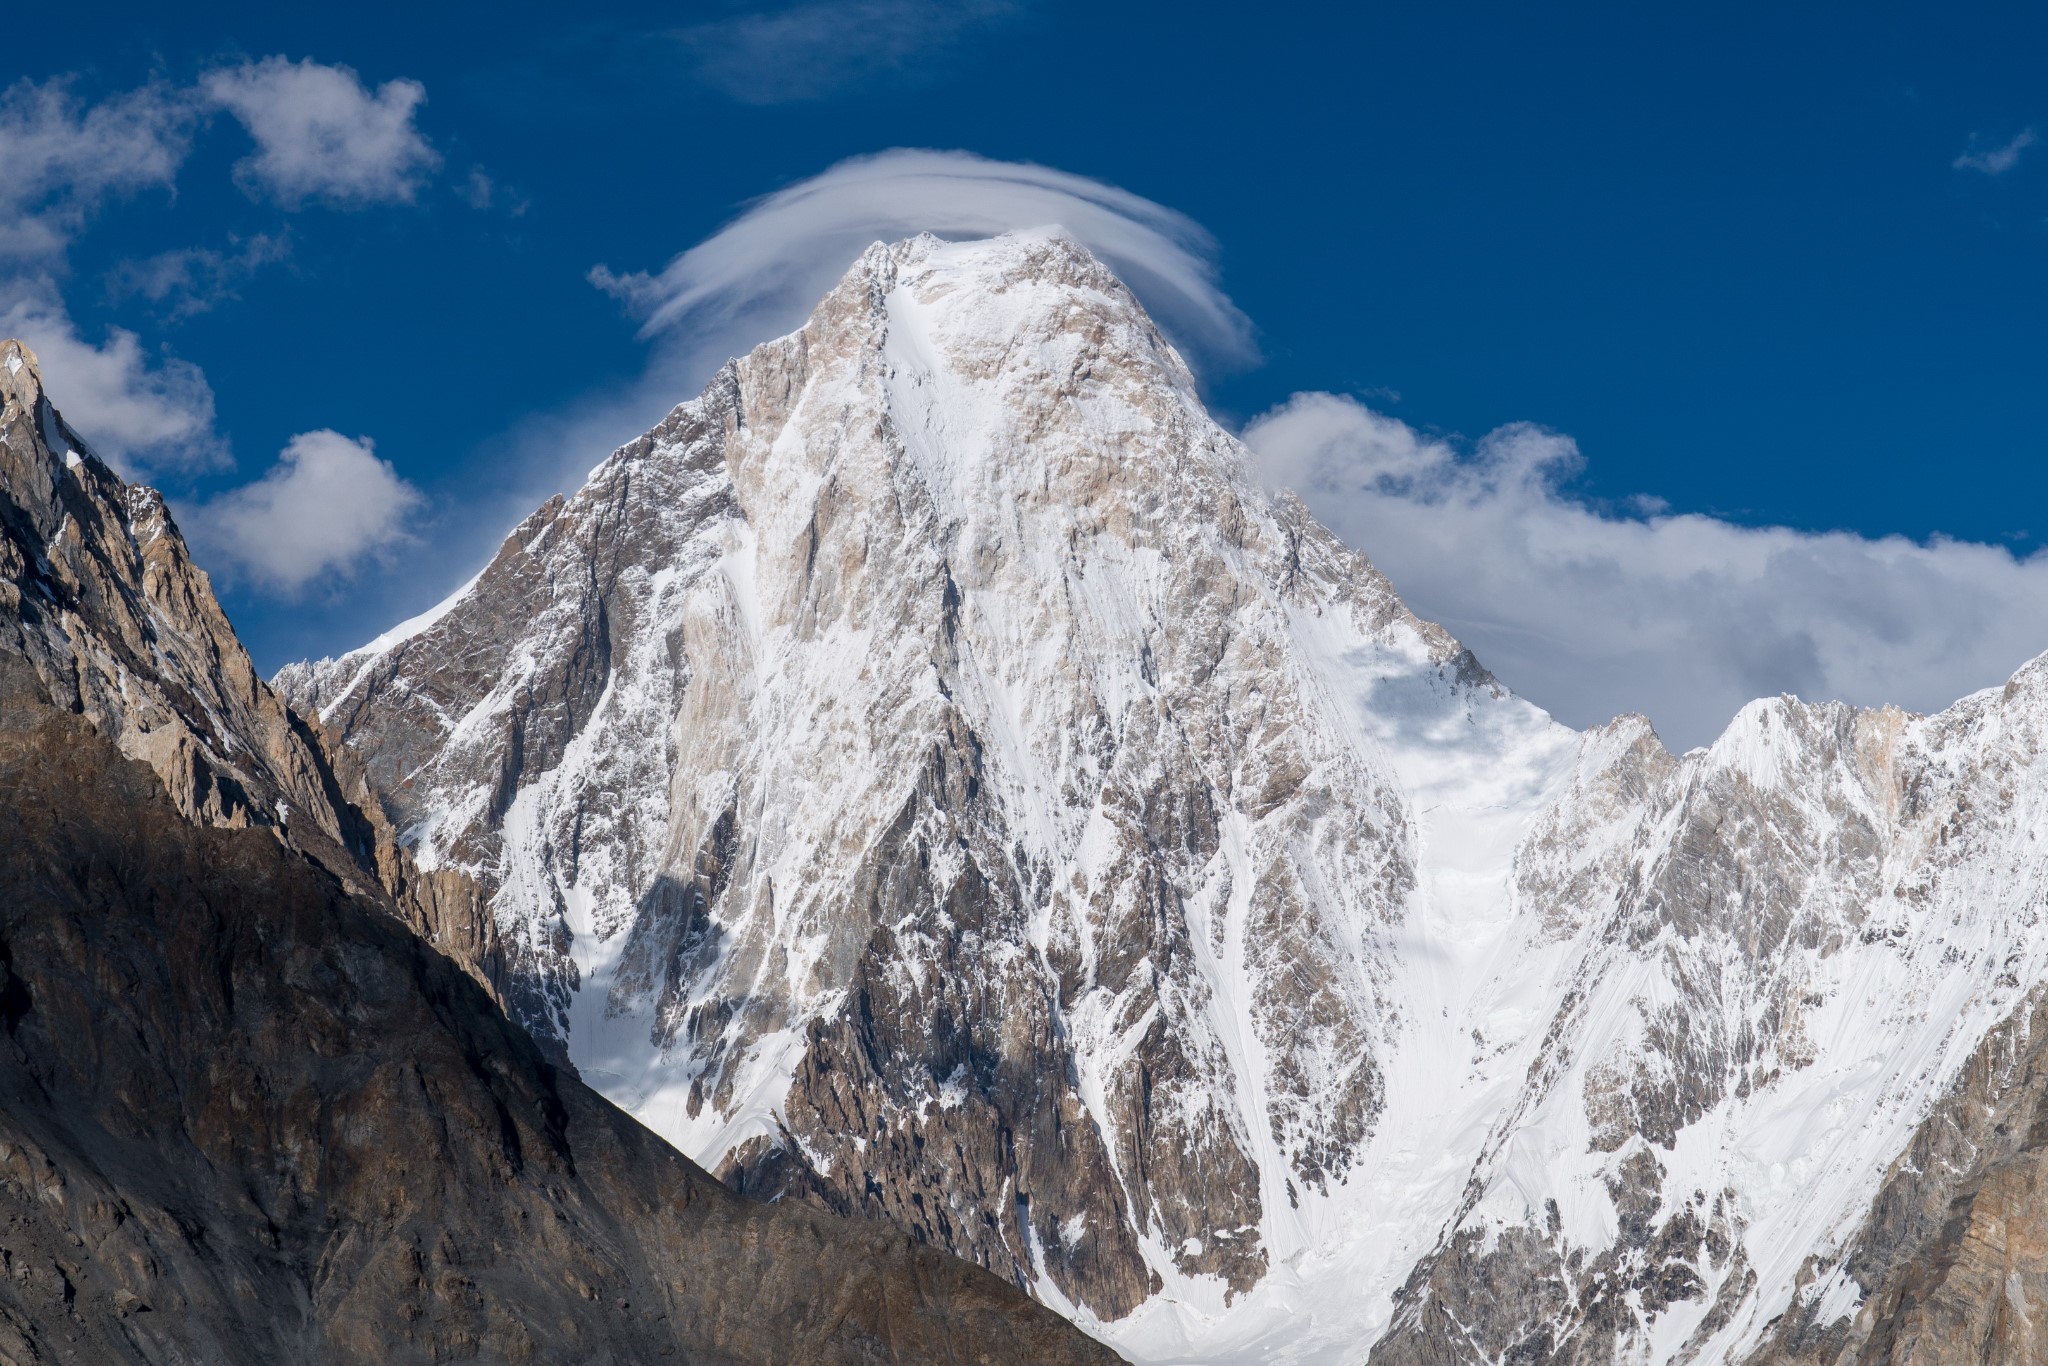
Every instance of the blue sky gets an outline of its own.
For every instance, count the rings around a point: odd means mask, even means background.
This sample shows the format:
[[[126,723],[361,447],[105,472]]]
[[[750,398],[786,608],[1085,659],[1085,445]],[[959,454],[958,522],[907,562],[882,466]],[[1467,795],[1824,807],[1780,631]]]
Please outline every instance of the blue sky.
[[[759,198],[891,147],[956,149],[1087,177],[1178,212],[1209,237],[1180,239],[1252,327],[1250,352],[1215,346],[1200,368],[1218,416],[1241,426],[1305,393],[1345,396],[1310,471],[1298,447],[1271,454],[1318,507],[1519,687],[1574,722],[1639,707],[1690,742],[1744,695],[1784,688],[1931,707],[2048,647],[2048,621],[1992,608],[2038,598],[2048,399],[2048,89],[2048,10],[2038,7],[1279,6],[1247,10],[1015,0],[793,4],[495,8],[487,25],[451,6],[40,6],[18,17],[0,143],[15,318],[92,348],[102,375],[56,393],[83,431],[129,431],[130,465],[178,499],[261,666],[353,645],[459,583],[524,508],[601,457],[619,425],[693,392],[719,328],[700,320],[649,338],[632,300],[593,285],[591,270],[656,273]],[[281,457],[333,481],[301,490],[336,514],[294,538],[298,561],[237,557],[235,536],[260,538],[279,501],[237,493]],[[1517,503],[1492,479],[1516,423],[1573,443],[1536,462]],[[1489,550],[1504,526],[1584,539],[1571,574]],[[1750,659],[1679,699],[1700,658],[1750,649],[1749,602],[1781,612]],[[1387,432],[1437,453],[1429,487],[1389,483]],[[1526,600],[1513,587],[1533,573],[1584,582]],[[754,326],[794,322],[787,299],[742,314]],[[1610,639],[1580,639],[1576,620],[1605,613]],[[1267,419],[1269,447],[1305,429]],[[1689,613],[1670,641],[1646,624]],[[1867,579],[1888,601],[1850,601]]]

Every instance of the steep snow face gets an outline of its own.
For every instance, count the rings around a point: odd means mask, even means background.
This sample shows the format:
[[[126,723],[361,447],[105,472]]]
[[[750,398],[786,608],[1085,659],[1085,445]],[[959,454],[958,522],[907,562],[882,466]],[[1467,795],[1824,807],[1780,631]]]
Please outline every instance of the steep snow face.
[[[1887,1169],[1990,1031],[2048,971],[2040,849],[2044,665],[1932,719],[1776,700],[1747,708],[1717,745],[1674,760],[1639,718],[1576,735],[1506,692],[1442,631],[1411,616],[1367,561],[1244,477],[1242,448],[1204,414],[1186,370],[1116,279],[1057,232],[954,245],[926,238],[868,251],[802,330],[758,349],[519,528],[481,576],[440,607],[347,657],[287,669],[279,683],[348,738],[424,862],[477,875],[511,949],[514,1008],[611,1097],[739,1186],[889,1220],[1013,1278],[1141,1361],[1731,1360],[1789,1305],[1816,1322],[1854,1311],[1862,1291],[1842,1267]]]
[[[1515,841],[1574,761],[1576,738],[1495,685],[1448,636],[1407,613],[1378,574],[1289,503],[1276,506],[1243,477],[1244,451],[1203,413],[1186,370],[1120,284],[1071,241],[1051,232],[953,246],[927,239],[869,251],[803,330],[729,366],[710,390],[519,529],[489,570],[419,629],[280,679],[359,747],[422,856],[484,877],[525,970],[528,1021],[559,1038],[585,1075],[692,1155],[742,1181],[900,1220],[1091,1319],[1116,1321],[1155,1297],[1190,1334],[1328,1243],[1337,1195],[1365,1184],[1411,1204],[1416,1180],[1453,1200],[1484,1133],[1483,1106],[1443,1088],[1447,1016],[1465,1017],[1479,976],[1516,961],[1508,878]],[[1405,1275],[1428,1219],[1405,1219],[1379,1274]],[[1501,1031],[1527,1029],[1539,1013],[1521,1000],[1487,1006]],[[1433,1125],[1449,1114],[1468,1132],[1449,1144]]]

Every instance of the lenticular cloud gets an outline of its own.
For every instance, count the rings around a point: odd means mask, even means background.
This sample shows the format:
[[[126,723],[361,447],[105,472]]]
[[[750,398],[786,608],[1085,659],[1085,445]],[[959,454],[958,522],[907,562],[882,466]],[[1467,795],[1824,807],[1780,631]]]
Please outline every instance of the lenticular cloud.
[[[658,273],[615,274],[601,266],[592,272],[593,282],[627,301],[644,315],[643,336],[673,335],[686,319],[693,333],[708,328],[736,350],[795,327],[869,243],[929,232],[952,239],[994,236],[1009,230],[1059,225],[1117,270],[1184,351],[1215,364],[1241,364],[1254,358],[1250,324],[1217,285],[1214,241],[1201,226],[1178,212],[1103,182],[1037,165],[994,161],[965,152],[899,149],[843,161],[819,175],[758,200],[717,234],[674,258]]]

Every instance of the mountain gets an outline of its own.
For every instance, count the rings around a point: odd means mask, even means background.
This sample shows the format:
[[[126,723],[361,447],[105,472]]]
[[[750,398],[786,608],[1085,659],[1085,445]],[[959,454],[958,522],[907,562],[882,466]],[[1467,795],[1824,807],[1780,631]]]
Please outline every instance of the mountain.
[[[341,658],[287,667],[276,686],[355,758],[420,868],[474,879],[502,941],[504,999],[547,1051],[736,1188],[888,1223],[998,1273],[1141,1361],[1217,1361],[2004,1360],[2038,1348],[2031,1182],[2040,1094],[2031,1023],[2048,965],[2038,819],[2048,664],[1932,718],[1778,699],[1749,706],[1712,748],[1673,757],[1639,717],[1578,734],[1513,695],[1288,495],[1268,495],[1133,296],[1081,246],[1056,231],[870,248],[798,332],[759,347],[520,526],[477,578],[432,612]]]
[[[185,1363],[523,1361],[1098,1363],[1114,1356],[1004,1283],[889,1228],[737,1196],[546,1058],[501,1009],[475,939],[436,937],[433,909],[464,904],[458,875],[416,872],[378,816],[354,809],[317,733],[292,716],[253,673],[156,494],[127,486],[87,451],[47,401],[30,352],[0,344],[0,824],[0,1293],[0,1362]]]

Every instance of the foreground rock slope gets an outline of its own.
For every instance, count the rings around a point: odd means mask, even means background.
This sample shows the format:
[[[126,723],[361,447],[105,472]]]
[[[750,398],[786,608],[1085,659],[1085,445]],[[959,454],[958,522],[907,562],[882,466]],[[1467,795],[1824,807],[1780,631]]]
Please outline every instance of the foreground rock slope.
[[[207,696],[171,666],[195,641],[178,630],[219,619],[203,578],[183,565],[162,506],[80,453],[68,469],[43,433],[66,433],[50,410],[23,426],[17,386],[0,421],[8,468],[0,492],[15,587],[0,653],[0,1102],[0,1362],[219,1362],[1110,1362],[1113,1355],[999,1280],[885,1227],[739,1197],[543,1056],[471,970],[432,947],[355,858],[375,847],[295,838],[291,822],[245,805],[267,782],[306,778],[286,799],[318,796],[317,766],[295,773],[289,726],[271,748],[234,723],[276,705],[263,687]],[[193,615],[168,619],[154,606],[150,554],[182,584]],[[223,629],[213,661],[242,659]]]
[[[505,944],[507,1001],[554,1055],[732,1184],[890,1223],[1003,1275],[1145,1361],[1451,1362],[1823,1360],[2002,1360],[2039,1331],[2025,1202],[2037,1143],[2014,1130],[2041,1094],[2026,1053],[2033,990],[2047,979],[2048,665],[1931,718],[1777,699],[1747,707],[1714,747],[1673,757],[1639,717],[1575,734],[1515,697],[1288,496],[1269,496],[1129,291],[1072,240],[1046,231],[958,245],[925,238],[869,250],[799,332],[760,347],[517,529],[482,575],[430,614],[345,657],[285,669],[277,685],[355,755],[420,866],[475,879]]]

